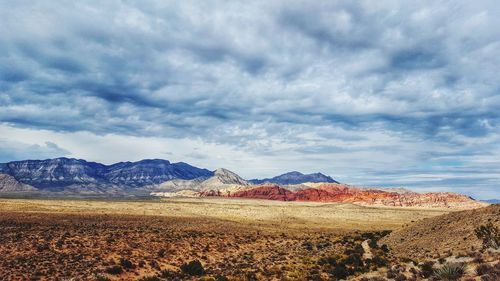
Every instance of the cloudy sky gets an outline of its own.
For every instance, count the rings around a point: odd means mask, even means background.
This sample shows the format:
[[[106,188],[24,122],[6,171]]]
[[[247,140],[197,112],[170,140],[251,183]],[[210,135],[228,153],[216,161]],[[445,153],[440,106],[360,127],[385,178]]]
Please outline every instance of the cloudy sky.
[[[403,186],[421,190],[446,190],[462,192],[480,198],[500,197],[500,5],[497,1],[253,1],[160,1],[26,1],[0,1],[0,162],[24,159],[42,159],[62,156],[79,158],[106,163],[147,158],[160,158],[186,162],[211,169],[226,167],[246,178],[273,176],[287,171],[324,172],[343,182],[368,186]]]

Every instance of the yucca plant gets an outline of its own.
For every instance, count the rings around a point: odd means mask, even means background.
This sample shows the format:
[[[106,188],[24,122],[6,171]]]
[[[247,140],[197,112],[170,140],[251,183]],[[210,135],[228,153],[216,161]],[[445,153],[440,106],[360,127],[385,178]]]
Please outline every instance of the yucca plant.
[[[466,267],[464,264],[460,263],[446,263],[441,267],[435,270],[434,274],[437,279],[440,280],[452,281],[460,279],[464,275],[466,271]]]

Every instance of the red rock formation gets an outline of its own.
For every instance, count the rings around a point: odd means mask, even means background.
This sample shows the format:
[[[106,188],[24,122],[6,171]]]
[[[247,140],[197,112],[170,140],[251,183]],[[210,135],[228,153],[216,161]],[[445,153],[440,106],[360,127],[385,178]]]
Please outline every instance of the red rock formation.
[[[283,201],[294,201],[293,193],[292,192],[277,185],[262,185],[264,186],[259,186],[251,189],[240,191],[235,192],[228,196],[233,197],[249,198],[260,199],[276,200]]]
[[[482,207],[486,205],[461,194],[440,192],[430,193],[422,193],[410,192],[402,193],[386,191],[374,189],[366,189],[346,186],[341,184],[331,183],[319,184],[313,188],[309,188],[293,192],[281,187],[277,185],[263,185],[232,193],[227,197],[232,197],[273,200],[286,201],[304,201],[327,202],[350,203],[361,205],[378,206],[421,207],[461,208],[465,209]],[[203,194],[200,196],[226,196],[218,194]]]

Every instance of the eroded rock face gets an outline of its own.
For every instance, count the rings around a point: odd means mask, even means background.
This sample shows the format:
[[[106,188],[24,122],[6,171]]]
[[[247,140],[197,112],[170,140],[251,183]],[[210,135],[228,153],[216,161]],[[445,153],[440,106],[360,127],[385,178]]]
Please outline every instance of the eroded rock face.
[[[20,182],[34,186],[41,189],[45,188],[49,188],[55,185],[60,187],[78,183],[95,183],[103,180],[105,169],[104,165],[92,162],[87,162],[83,160],[63,158],[56,159],[16,161],[7,163],[1,167],[1,172],[11,175]]]
[[[207,177],[213,175],[213,173],[205,169],[200,169],[184,163],[171,163],[167,160],[155,159],[150,160],[143,160],[136,162],[122,162],[108,166],[105,175],[106,180],[117,185],[132,187],[140,187],[149,185],[158,184],[174,179],[183,179],[188,180],[203,177]]]
[[[253,187],[227,195],[221,194],[213,194],[210,196],[222,196],[246,198],[288,201],[323,202],[350,203],[359,205],[374,206],[416,207],[443,208],[472,209],[488,205],[463,195],[454,193],[444,192],[423,193],[409,192],[404,193],[373,189],[366,189],[331,183],[323,183],[307,189],[299,190],[294,192],[276,185],[266,185]],[[200,196],[205,196],[201,193]]]
[[[33,187],[19,182],[13,177],[9,175],[5,174],[0,174],[0,192],[21,192],[36,191],[36,188]]]
[[[295,201],[294,193],[290,191],[277,185],[263,185],[257,187],[232,193],[229,197],[251,198],[256,199],[278,200],[281,201]]]
[[[211,190],[217,190],[227,188],[229,184],[229,186],[245,186],[250,184],[246,181],[233,172],[223,168],[219,168],[214,172],[214,176],[208,179],[201,183],[202,187],[202,190],[206,191]]]

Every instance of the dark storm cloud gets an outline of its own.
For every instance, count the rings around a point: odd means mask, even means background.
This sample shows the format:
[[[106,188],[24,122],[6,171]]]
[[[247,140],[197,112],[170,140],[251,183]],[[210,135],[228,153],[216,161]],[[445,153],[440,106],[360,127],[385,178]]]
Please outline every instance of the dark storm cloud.
[[[333,1],[266,1],[258,2],[218,1],[209,3],[150,1],[115,1],[99,2],[45,1],[33,2],[17,1],[0,4],[0,122],[19,127],[66,132],[86,131],[101,135],[108,133],[139,136],[200,138],[205,141],[230,145],[258,154],[278,155],[290,150],[300,154],[332,155],[345,153],[392,152],[390,146],[403,150],[410,143],[425,143],[426,147],[411,146],[409,155],[418,159],[429,153],[454,153],[455,157],[476,157],[465,152],[477,143],[497,153],[500,127],[499,69],[500,55],[499,5],[494,1],[467,2]],[[407,166],[417,167],[424,164],[413,160]]]

